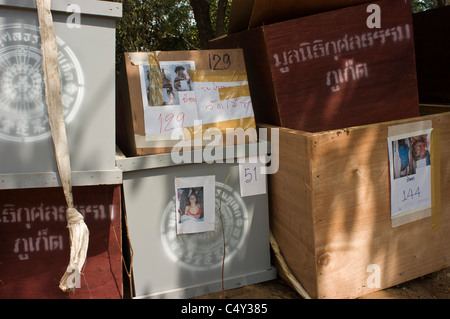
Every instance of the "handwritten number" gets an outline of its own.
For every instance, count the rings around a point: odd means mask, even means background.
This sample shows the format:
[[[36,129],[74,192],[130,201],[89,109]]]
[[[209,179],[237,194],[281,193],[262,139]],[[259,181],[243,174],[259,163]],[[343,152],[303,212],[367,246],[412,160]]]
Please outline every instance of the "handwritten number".
[[[184,124],[185,114],[184,112],[181,112],[176,116],[172,113],[167,114],[164,118],[163,114],[159,114],[158,120],[160,125],[160,134],[164,132],[169,132],[173,130],[174,129],[172,121],[175,116],[175,121],[176,121],[182,124],[176,126],[183,127]]]
[[[403,192],[403,196],[402,201],[403,202],[409,199],[414,199],[414,196],[416,196],[420,197],[420,187],[417,187],[416,191],[413,194],[413,191],[410,187],[408,191],[404,190]]]
[[[177,117],[176,120],[179,122],[181,122],[181,127],[184,127],[184,123],[185,115],[183,112],[180,112]]]
[[[167,132],[171,131],[174,128],[169,128],[169,126],[174,116],[172,113],[171,113],[166,116],[165,120],[167,123],[164,131]]]
[[[209,54],[209,65],[210,69],[215,70],[224,70],[230,68],[231,64],[231,59],[229,54],[225,54],[221,56],[217,54],[212,54],[214,55]]]
[[[246,183],[249,183],[253,181],[257,182],[256,165],[253,169],[249,168],[245,168],[244,174],[246,179],[245,180]]]
[[[162,133],[162,127],[163,123],[162,118],[162,114],[160,114],[158,118],[158,121],[160,121],[160,133]]]
[[[231,65],[231,61],[230,56],[229,54],[224,54],[223,57],[223,62],[225,65],[224,69],[228,69]]]

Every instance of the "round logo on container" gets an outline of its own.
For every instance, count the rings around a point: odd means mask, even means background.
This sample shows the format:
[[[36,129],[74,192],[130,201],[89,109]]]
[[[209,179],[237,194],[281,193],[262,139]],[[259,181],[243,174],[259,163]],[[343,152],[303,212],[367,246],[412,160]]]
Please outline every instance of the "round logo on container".
[[[0,138],[17,142],[30,142],[49,137],[51,133],[49,124],[44,92],[44,85],[42,75],[42,59],[40,47],[41,42],[39,30],[36,26],[24,24],[8,24],[0,26]],[[80,65],[72,51],[61,39],[57,37],[58,55],[61,88],[62,106],[66,123],[70,123],[74,118],[82,99],[84,83]]]
[[[177,235],[176,226],[176,202],[174,197],[167,205],[162,218],[161,229],[161,233],[163,245],[166,252],[171,258],[175,262],[186,268],[197,270],[213,269],[221,266],[224,258],[224,245],[223,234],[225,234],[225,263],[233,257],[239,249],[244,241],[247,232],[248,214],[245,204],[239,194],[230,187],[219,182],[215,182],[215,204],[216,208],[215,225],[214,231],[209,231],[198,233]],[[221,221],[220,214],[223,216]]]

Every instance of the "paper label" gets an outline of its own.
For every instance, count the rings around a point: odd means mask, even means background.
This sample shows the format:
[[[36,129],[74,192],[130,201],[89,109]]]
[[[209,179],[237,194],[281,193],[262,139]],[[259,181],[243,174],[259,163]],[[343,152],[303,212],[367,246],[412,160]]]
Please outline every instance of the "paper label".
[[[143,63],[139,64],[140,78],[145,125],[146,141],[170,140],[173,133],[181,135],[183,128],[193,127],[196,121],[202,125],[250,118],[254,118],[254,114],[248,84],[246,72],[241,70],[196,70],[194,61],[160,61],[147,64]],[[159,81],[155,81],[155,64],[158,69]]]
[[[258,160],[258,156],[250,156],[252,157],[242,158],[239,159],[239,167],[240,189],[241,197],[257,195],[266,193],[266,175],[261,173],[261,167],[265,165]]]
[[[249,83],[243,81],[241,82],[195,82],[195,91],[197,102],[198,113],[199,117],[204,124],[250,117],[254,116],[250,95],[244,96],[240,96],[231,90],[228,96],[223,94],[221,95],[221,90],[227,88],[235,88],[237,93],[241,87]]]
[[[408,132],[407,126],[404,126],[405,130],[393,134],[388,137],[388,143],[390,170],[391,196],[391,218],[402,217],[406,215],[429,209],[431,206],[431,160],[430,151],[431,147],[430,142],[432,128],[418,130],[414,130],[414,123]],[[429,213],[425,214],[420,214],[417,216],[425,217],[429,216]],[[395,126],[393,130],[389,130],[395,132]]]

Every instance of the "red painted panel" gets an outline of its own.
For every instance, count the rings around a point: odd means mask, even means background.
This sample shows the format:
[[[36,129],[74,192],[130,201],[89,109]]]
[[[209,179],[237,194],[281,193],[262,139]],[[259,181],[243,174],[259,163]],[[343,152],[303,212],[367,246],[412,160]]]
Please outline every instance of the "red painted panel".
[[[73,187],[74,205],[83,215],[90,232],[89,246],[86,262],[79,281],[80,287],[70,294],[62,292],[59,288],[59,281],[68,266],[70,251],[70,243],[65,214],[66,205],[62,188],[49,188],[6,190],[0,191],[0,258],[0,298],[122,298],[121,229],[121,203],[120,186],[109,185],[107,186],[95,186]]]

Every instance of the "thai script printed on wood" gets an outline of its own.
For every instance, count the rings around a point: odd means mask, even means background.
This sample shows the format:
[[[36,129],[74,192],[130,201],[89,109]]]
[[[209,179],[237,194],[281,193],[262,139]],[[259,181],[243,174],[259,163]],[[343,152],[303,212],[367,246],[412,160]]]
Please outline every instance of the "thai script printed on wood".
[[[301,63],[324,58],[333,58],[334,61],[339,61],[341,54],[355,52],[362,50],[370,49],[377,46],[382,46],[389,43],[394,44],[404,41],[409,41],[411,38],[411,24],[406,24],[380,30],[351,35],[346,34],[340,39],[328,41],[318,40],[314,40],[311,42],[303,42],[299,44],[297,48],[294,48],[273,54],[273,65],[278,69],[281,74],[286,74],[290,72],[290,67]],[[324,83],[329,86],[332,92],[337,92],[340,88],[338,85],[349,81],[354,81],[369,77],[369,69],[367,63],[357,63],[352,59],[344,61],[344,69],[331,70],[326,73]]]
[[[66,223],[66,205],[46,205],[42,203],[32,206],[25,206],[7,203],[0,206],[0,226],[8,227],[8,225],[23,226],[24,232],[13,240],[13,247],[10,247],[10,251],[17,255],[19,260],[29,260],[32,253],[59,251],[64,249],[64,239],[67,234],[60,234],[49,226],[56,222]],[[88,218],[93,221],[102,221],[110,218],[105,205],[101,204],[99,205],[80,205],[75,206],[85,219]],[[41,228],[30,235],[31,230],[38,227]]]

